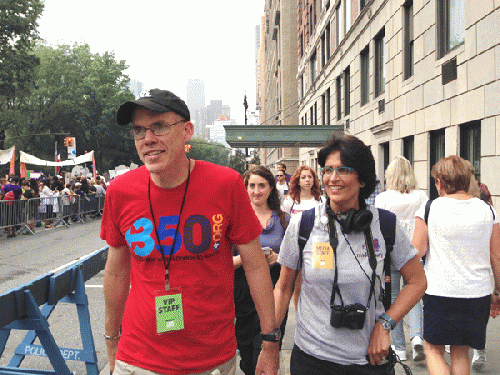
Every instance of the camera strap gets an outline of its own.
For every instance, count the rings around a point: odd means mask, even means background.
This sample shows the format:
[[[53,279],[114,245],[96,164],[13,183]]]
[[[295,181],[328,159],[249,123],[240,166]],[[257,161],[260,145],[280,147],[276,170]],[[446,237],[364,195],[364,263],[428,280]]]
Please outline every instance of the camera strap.
[[[330,244],[333,250],[334,254],[335,272],[331,298],[330,305],[334,307],[336,294],[340,296],[341,305],[344,306],[344,304],[338,283],[337,249],[339,243],[335,226],[335,221],[337,221],[336,215],[327,204],[326,212],[328,216],[328,227]],[[372,270],[372,276],[370,282],[370,292],[366,306],[369,309],[371,299],[375,292],[376,268],[377,264],[374,247],[374,242],[371,228],[366,229],[364,232],[365,242],[369,258],[369,263]]]
[[[371,280],[370,293],[366,307],[369,308],[371,299],[373,294],[375,293],[375,289],[376,271],[377,262],[375,254],[374,246],[374,242],[372,232],[370,227],[364,231],[365,242],[369,258],[369,263],[372,270],[372,276]],[[376,304],[376,298],[375,301]]]
[[[339,243],[335,226],[335,220],[336,222],[335,214],[330,208],[328,204],[326,210],[328,218],[329,241],[334,253],[334,264],[335,272],[331,298],[330,305],[333,306],[334,304],[336,292],[339,296],[341,301],[342,307],[344,304],[338,284],[338,274],[337,255],[336,251]]]

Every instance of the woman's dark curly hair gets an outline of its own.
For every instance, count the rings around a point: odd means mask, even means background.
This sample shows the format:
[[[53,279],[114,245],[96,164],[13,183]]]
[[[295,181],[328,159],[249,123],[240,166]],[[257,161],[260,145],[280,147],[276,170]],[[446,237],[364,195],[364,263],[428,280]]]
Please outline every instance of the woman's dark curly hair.
[[[365,207],[365,200],[374,192],[376,184],[375,161],[370,148],[364,144],[361,140],[354,136],[334,133],[332,139],[328,141],[318,153],[318,164],[324,168],[326,159],[332,152],[340,151],[340,158],[344,166],[352,168],[357,171],[359,181],[366,185],[360,189],[359,196],[360,209]]]
[[[320,183],[316,173],[313,169],[308,166],[299,166],[290,179],[289,187],[289,191],[288,195],[295,201],[300,204],[300,195],[301,189],[299,184],[300,180],[301,172],[305,170],[310,171],[313,177],[313,184],[311,188],[311,194],[314,196],[315,200],[319,201],[321,196],[321,192]]]
[[[249,179],[252,175],[256,175],[262,177],[269,183],[271,190],[270,194],[267,200],[267,203],[270,209],[277,212],[280,218],[281,223],[284,228],[287,228],[285,217],[285,213],[281,209],[281,203],[278,191],[276,188],[276,181],[274,175],[268,169],[263,166],[259,165],[245,172],[243,177],[245,185],[248,189],[248,183]]]

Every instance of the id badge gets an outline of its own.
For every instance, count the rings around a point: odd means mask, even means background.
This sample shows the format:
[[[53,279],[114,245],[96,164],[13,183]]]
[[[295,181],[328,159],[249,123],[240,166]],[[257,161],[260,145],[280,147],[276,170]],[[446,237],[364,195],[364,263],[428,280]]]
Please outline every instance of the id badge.
[[[325,269],[334,270],[334,252],[329,242],[325,242],[321,241],[317,238],[313,238],[313,262],[312,266],[316,269]]]
[[[182,299],[181,289],[171,289],[167,291],[165,290],[156,291],[154,305],[155,303],[156,329],[156,334],[163,334],[172,331],[178,331],[184,329],[184,323]]]

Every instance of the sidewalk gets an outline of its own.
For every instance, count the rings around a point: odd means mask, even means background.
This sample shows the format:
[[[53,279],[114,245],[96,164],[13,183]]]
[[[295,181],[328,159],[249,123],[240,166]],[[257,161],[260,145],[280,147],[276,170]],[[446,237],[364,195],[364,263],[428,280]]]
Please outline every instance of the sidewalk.
[[[499,374],[500,370],[498,352],[499,345],[500,319],[490,319],[487,331],[487,366],[481,371],[475,371],[471,369],[471,374]],[[292,303],[290,306],[285,336],[281,352],[280,361],[280,368],[279,375],[290,375],[290,370],[289,366],[291,351],[293,347],[296,321],[295,316],[295,310]],[[408,343],[407,350],[408,361],[402,362],[410,367],[413,375],[428,375],[429,372],[425,361],[415,362],[411,359],[411,347]],[[395,375],[407,375],[400,364],[396,364],[395,369]],[[109,364],[107,364],[100,373],[100,375],[109,375]],[[409,337],[409,328],[407,318],[405,318],[405,327],[406,337]],[[236,375],[245,375],[239,368],[239,362],[238,360]],[[445,357],[449,364],[449,354],[445,354]],[[471,360],[472,358],[472,349],[469,354]]]
[[[295,310],[292,302],[289,311],[288,319],[280,357],[280,370],[278,375],[290,375],[290,370],[289,366],[291,353],[294,343],[295,326],[296,326]],[[418,362],[414,362],[410,359],[404,362],[407,365],[411,368],[413,375],[423,375],[429,373],[426,366],[425,361]],[[398,363],[396,366],[396,375],[406,375],[402,367]],[[109,375],[109,363],[107,363],[105,367],[101,370],[100,375]],[[236,375],[245,375],[239,368],[239,357],[238,360]],[[408,356],[411,357],[411,351],[408,349]],[[405,328],[408,329],[407,324]],[[407,332],[408,337],[409,332]]]

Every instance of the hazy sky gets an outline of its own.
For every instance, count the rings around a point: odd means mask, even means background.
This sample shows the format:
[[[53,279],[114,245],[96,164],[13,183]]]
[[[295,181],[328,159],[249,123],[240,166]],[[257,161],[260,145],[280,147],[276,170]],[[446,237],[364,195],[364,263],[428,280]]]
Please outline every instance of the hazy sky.
[[[92,52],[101,54],[106,51],[113,51],[117,60],[125,60],[129,67],[125,73],[131,78],[143,82],[146,89],[157,88],[168,89],[186,100],[187,79],[202,79],[205,83],[205,95],[206,105],[211,100],[220,100],[231,107],[231,116],[241,124],[244,120],[243,99],[246,91],[250,110],[255,109],[255,26],[260,25],[260,17],[264,11],[264,0],[241,1],[237,0],[144,0],[140,1],[122,0],[45,0],[45,9],[39,21],[39,35],[50,44],[79,42],[89,44]]]

